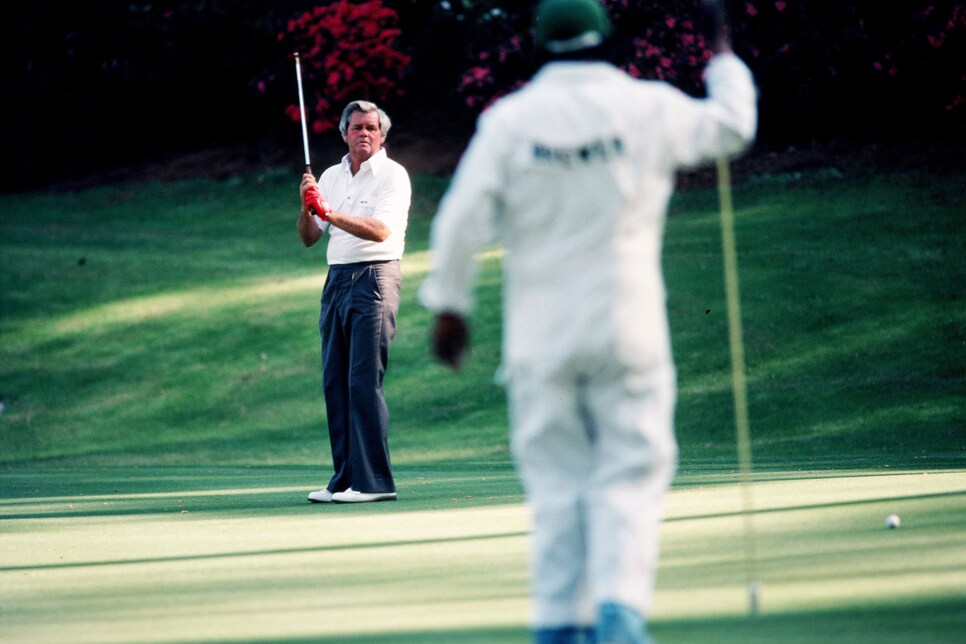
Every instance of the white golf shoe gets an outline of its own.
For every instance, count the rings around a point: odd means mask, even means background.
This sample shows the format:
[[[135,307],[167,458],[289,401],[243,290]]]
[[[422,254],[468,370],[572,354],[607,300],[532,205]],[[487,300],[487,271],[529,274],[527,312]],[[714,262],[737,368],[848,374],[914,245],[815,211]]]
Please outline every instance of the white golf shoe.
[[[392,501],[396,500],[397,494],[393,492],[366,493],[353,490],[350,488],[342,492],[335,493],[331,496],[331,500],[336,503],[364,503],[369,502]]]
[[[326,488],[321,490],[309,493],[308,498],[309,501],[315,503],[332,503],[334,494]]]

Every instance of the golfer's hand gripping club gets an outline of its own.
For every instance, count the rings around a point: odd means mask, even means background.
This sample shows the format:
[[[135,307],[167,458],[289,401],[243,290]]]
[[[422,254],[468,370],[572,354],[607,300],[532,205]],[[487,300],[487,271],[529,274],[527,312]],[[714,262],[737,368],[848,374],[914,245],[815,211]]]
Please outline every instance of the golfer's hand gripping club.
[[[322,196],[318,189],[314,188],[310,188],[304,195],[305,205],[320,218],[324,221],[328,221],[332,209]]]
[[[440,313],[436,318],[431,341],[433,353],[438,360],[452,369],[457,370],[461,368],[462,360],[469,344],[469,334],[467,325],[464,319],[458,315],[451,313]]]
[[[325,200],[314,181],[311,175],[303,175],[302,198],[303,204],[308,211],[315,214],[323,221],[328,221],[332,209]]]

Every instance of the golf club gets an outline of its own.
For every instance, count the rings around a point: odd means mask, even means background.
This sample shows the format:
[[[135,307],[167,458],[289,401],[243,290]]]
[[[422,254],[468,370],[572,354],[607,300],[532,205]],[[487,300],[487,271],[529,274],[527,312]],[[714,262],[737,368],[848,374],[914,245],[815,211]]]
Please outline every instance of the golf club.
[[[294,55],[299,102],[303,146],[304,152],[305,172],[311,173],[310,158],[307,131],[306,116],[304,102],[299,52],[295,52]]]
[[[754,502],[751,482],[752,460],[746,389],[742,323],[740,305],[740,297],[729,162],[724,158],[718,158],[717,163],[718,189],[720,206],[724,266],[729,332],[729,344],[731,356],[737,454],[739,465],[742,496],[742,509],[746,575],[749,600],[749,612],[754,615],[760,611],[760,585],[757,572],[756,536],[754,526]]]

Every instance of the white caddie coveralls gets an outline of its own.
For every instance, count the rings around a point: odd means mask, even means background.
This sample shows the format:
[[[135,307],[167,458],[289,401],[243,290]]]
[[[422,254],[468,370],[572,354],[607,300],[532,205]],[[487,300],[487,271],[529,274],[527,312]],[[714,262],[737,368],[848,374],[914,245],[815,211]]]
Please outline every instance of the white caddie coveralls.
[[[433,268],[420,289],[420,301],[432,311],[466,314],[471,310],[476,253],[497,238],[504,244],[504,365],[509,389],[511,447],[534,518],[531,556],[534,627],[593,623],[598,605],[611,601],[647,615],[656,574],[659,530],[665,497],[676,465],[673,413],[676,390],[661,264],[661,248],[666,211],[676,170],[742,151],[754,137],[757,119],[755,90],[750,70],[732,53],[714,56],[706,71],[707,99],[695,99],[664,83],[636,80],[604,62],[553,62],[544,66],[527,86],[497,102],[480,117],[477,130],[440,205],[431,233]]]

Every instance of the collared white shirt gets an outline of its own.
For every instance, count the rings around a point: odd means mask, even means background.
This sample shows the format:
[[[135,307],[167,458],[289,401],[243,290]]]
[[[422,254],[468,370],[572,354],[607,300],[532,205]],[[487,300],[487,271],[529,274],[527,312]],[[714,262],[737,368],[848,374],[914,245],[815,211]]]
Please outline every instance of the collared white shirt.
[[[354,216],[373,217],[385,224],[392,232],[384,242],[366,241],[327,223],[320,225],[323,231],[328,230],[330,237],[327,250],[327,260],[329,265],[401,259],[404,253],[405,237],[411,200],[411,185],[408,173],[402,165],[388,158],[385,149],[381,149],[368,160],[363,163],[356,175],[352,176],[350,158],[348,154],[343,158],[341,163],[330,167],[323,172],[318,181],[320,191],[333,210]]]

